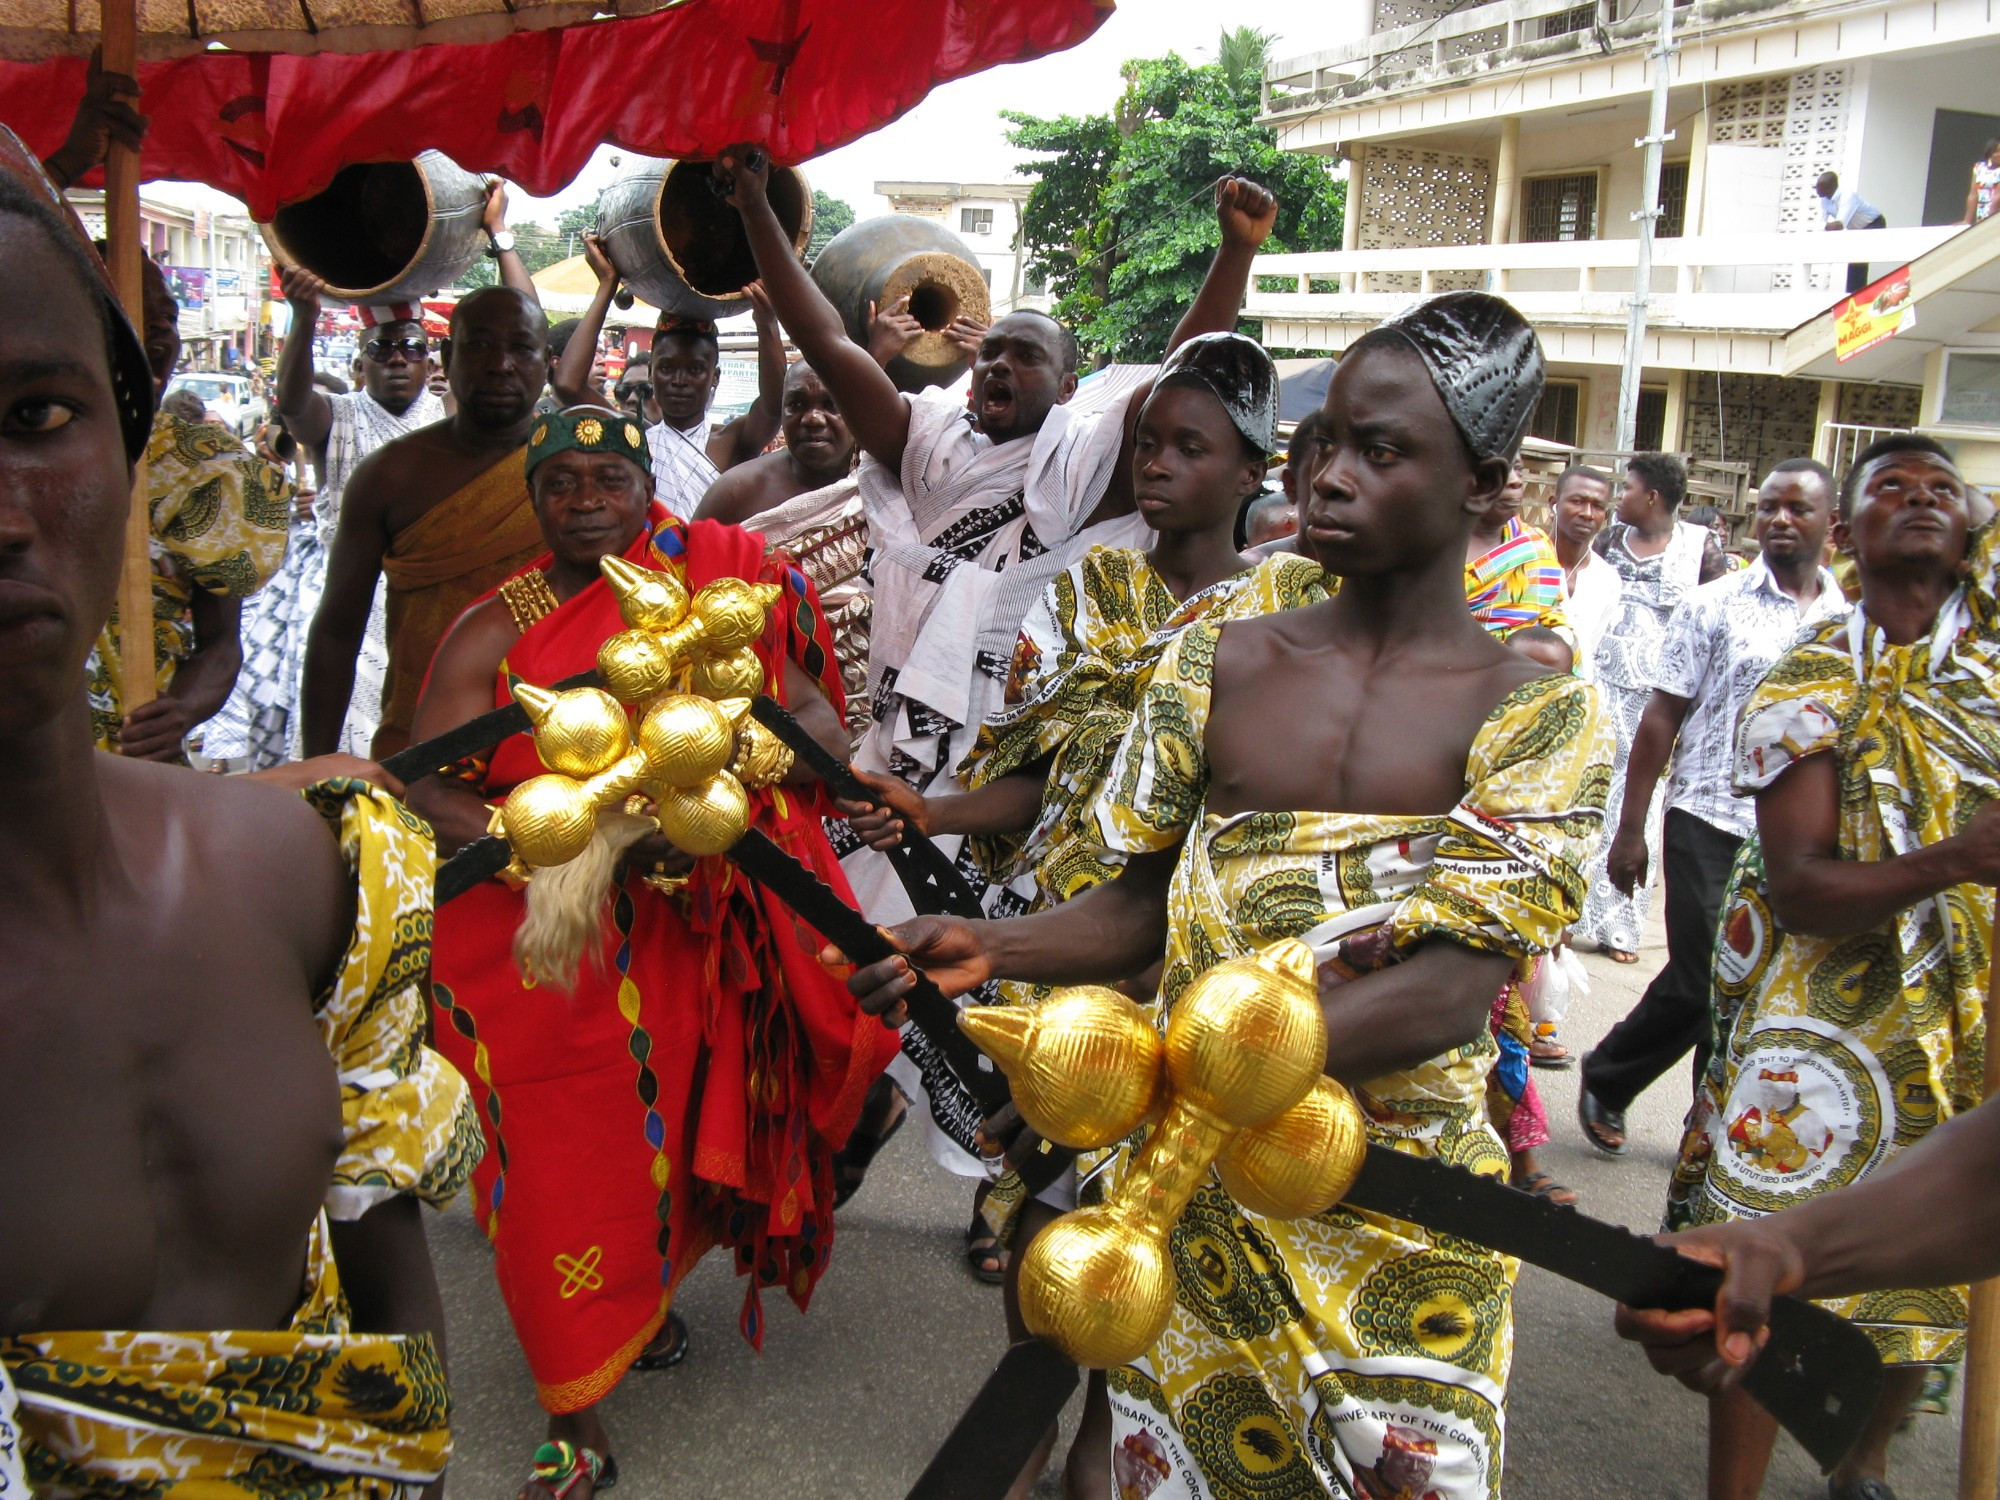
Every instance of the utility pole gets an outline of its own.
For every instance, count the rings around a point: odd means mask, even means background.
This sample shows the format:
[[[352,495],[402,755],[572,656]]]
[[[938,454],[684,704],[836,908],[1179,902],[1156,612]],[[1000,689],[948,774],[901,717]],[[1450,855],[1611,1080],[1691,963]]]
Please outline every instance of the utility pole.
[[[1647,135],[1634,143],[1644,148],[1642,175],[1642,207],[1631,215],[1639,224],[1638,246],[1630,301],[1618,402],[1617,447],[1625,452],[1634,448],[1656,222],[1660,215],[1659,200],[1663,145],[1674,136],[1666,128],[1670,61],[1676,49],[1673,39],[1674,0],[1658,0],[1660,10],[1657,46],[1653,53],[1653,86]]]

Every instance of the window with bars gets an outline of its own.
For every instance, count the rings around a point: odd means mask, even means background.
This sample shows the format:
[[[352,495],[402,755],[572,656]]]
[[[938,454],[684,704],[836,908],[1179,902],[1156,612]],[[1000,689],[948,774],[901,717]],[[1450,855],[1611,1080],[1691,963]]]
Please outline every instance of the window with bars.
[[[1660,217],[1656,222],[1655,237],[1674,238],[1684,236],[1689,172],[1689,163],[1685,161],[1662,162],[1659,199]]]
[[[984,235],[993,233],[994,211],[990,208],[962,208],[960,217],[961,233]]]
[[[1587,30],[1592,26],[1597,14],[1597,5],[1587,4],[1543,17],[1540,23],[1540,36],[1545,39]]]
[[[1523,242],[1550,242],[1594,239],[1597,235],[1598,174],[1594,171],[1581,173],[1529,178],[1523,182]]]
[[[1667,395],[1665,388],[1641,386],[1636,408],[1634,447],[1636,451],[1653,452],[1665,451],[1665,426]]]
[[[1548,380],[1529,424],[1529,433],[1541,439],[1572,445],[1577,444],[1582,406],[1582,381]]]

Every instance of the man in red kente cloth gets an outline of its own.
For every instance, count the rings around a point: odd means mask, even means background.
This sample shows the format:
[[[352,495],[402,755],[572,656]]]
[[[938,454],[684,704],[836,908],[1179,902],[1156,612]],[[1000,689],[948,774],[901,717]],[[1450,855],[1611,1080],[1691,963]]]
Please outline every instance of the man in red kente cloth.
[[[656,833],[626,847],[571,988],[525,982],[514,954],[527,894],[490,880],[439,911],[433,961],[436,1045],[470,1080],[491,1150],[476,1183],[478,1216],[495,1248],[498,1281],[551,1421],[525,1496],[584,1497],[616,1476],[597,1405],[633,1365],[653,1369],[682,1357],[687,1332],[670,1310],[677,1285],[708,1249],[725,1245],[749,1281],[741,1331],[761,1342],[760,1290],[777,1285],[804,1309],[832,1244],[830,1157],[849,1133],[869,1084],[895,1053],[897,1036],[866,1015],[815,959],[823,940],[722,858],[688,859]],[[610,410],[578,407],[548,417],[533,430],[525,462],[534,510],[550,552],[465,613],[439,648],[413,729],[424,740],[511,700],[511,684],[549,685],[594,665],[599,646],[625,627],[598,561],[614,553],[643,568],[680,570],[690,593],[724,576],[778,585],[783,594],[758,645],[766,689],[837,755],[846,750],[843,695],[828,630],[809,582],[789,561],[737,527],[679,520],[653,501],[645,438],[633,421]],[[410,793],[447,852],[486,833],[490,803],[544,768],[525,733]],[[832,806],[800,770],[793,782],[750,792],[752,823],[852,900],[819,822]]]

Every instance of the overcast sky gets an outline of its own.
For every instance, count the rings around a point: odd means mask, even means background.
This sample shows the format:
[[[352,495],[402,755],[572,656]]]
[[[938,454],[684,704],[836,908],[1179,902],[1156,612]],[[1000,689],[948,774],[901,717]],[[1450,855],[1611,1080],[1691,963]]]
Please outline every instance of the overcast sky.
[[[861,218],[888,211],[887,203],[872,192],[877,180],[1010,181],[1019,156],[1006,143],[998,111],[1006,107],[1044,116],[1106,112],[1120,93],[1123,61],[1175,51],[1192,61],[1212,61],[1224,16],[1231,25],[1248,25],[1274,35],[1272,56],[1282,58],[1332,47],[1363,32],[1366,0],[1335,0],[1317,7],[1294,0],[1233,0],[1225,9],[1208,0],[1126,0],[1089,40],[1075,48],[1034,61],[997,68],[938,88],[904,117],[868,136],[804,164],[812,184],[852,204]],[[590,201],[616,174],[613,148],[600,148],[581,175],[562,193],[546,200],[514,196],[510,219],[553,223],[558,209]],[[198,184],[149,184],[162,198],[242,211],[233,201]]]
[[[940,87],[904,117],[881,130],[804,165],[813,185],[851,203],[861,218],[889,209],[872,191],[877,180],[1008,181],[1018,156],[1006,143],[998,111],[1004,107],[1041,115],[1106,111],[1121,91],[1119,70],[1124,60],[1176,51],[1193,61],[1212,61],[1223,19],[1274,34],[1273,57],[1292,56],[1333,46],[1361,33],[1363,0],[1337,0],[1325,5],[1307,5],[1295,0],[1233,0],[1225,9],[1208,0],[1126,0],[1089,40],[1067,52],[995,69]],[[590,201],[615,174],[609,149],[600,149],[585,172],[562,194],[550,200],[522,200],[513,217],[552,222],[556,209]]]

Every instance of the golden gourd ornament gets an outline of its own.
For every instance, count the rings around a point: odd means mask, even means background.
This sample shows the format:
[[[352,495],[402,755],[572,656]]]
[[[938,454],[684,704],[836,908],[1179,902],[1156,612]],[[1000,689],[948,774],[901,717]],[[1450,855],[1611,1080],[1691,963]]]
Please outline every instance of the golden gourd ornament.
[[[681,850],[699,857],[723,853],[742,837],[748,825],[749,810],[745,789],[735,777],[723,771],[692,787],[670,787],[656,801],[656,816],[663,833]]]
[[[1139,1127],[1151,1111],[1162,1086],[1164,1049],[1157,1029],[1140,1006],[1115,990],[1096,985],[1060,989],[1036,1005],[981,1006],[963,1011],[959,1025],[1008,1076],[1015,1104],[1025,1122],[1043,1136],[1079,1150],[1112,1146]]]
[[[514,691],[514,699],[523,706],[533,725],[538,754],[550,771],[579,780],[599,774],[614,766],[631,748],[631,731],[623,707],[612,695],[599,689],[585,688],[559,693],[522,682]]]
[[[589,845],[601,809],[623,806],[637,791],[651,799],[661,831],[680,848],[698,856],[722,853],[742,837],[750,820],[747,793],[732,765],[758,786],[779,779],[790,769],[790,753],[748,717],[750,698],[763,687],[764,669],[754,649],[783,590],[734,578],[717,579],[691,595],[677,570],[654,571],[613,555],[599,562],[627,629],[608,639],[597,654],[604,687],[555,691],[522,683],[513,694],[531,719],[536,750],[549,772],[517,785],[501,808],[496,824],[514,849],[516,867],[547,868],[568,863]]]
[[[1163,1039],[1125,997],[1093,985],[1060,990],[1033,1008],[968,1008],[959,1023],[1008,1075],[1024,1119],[1059,1144],[1087,1149],[1112,1143],[1159,1107],[1159,1119],[1107,1202],[1065,1214],[1034,1240],[1022,1260],[1019,1288],[1024,1323],[1081,1366],[1106,1369],[1141,1357],[1163,1334],[1175,1299],[1175,1277],[1167,1243],[1174,1224],[1212,1167],[1245,1208],[1282,1218],[1321,1212],[1339,1200],[1358,1173],[1367,1148],[1362,1117],[1349,1093],[1322,1073],[1327,1041],[1311,948],[1289,938],[1265,950],[1217,965],[1189,986],[1171,1011]]]
[[[688,687],[690,692],[717,699],[740,697],[753,698],[763,691],[765,683],[764,665],[753,648],[745,647],[718,655],[702,655],[690,666]]]

